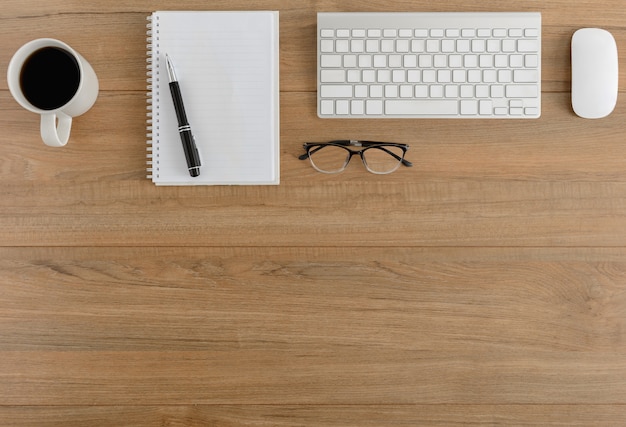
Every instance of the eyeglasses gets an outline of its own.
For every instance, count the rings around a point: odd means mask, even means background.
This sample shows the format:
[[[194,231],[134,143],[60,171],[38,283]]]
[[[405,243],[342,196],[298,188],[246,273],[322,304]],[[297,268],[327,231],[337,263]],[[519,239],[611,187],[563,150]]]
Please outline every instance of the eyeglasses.
[[[336,140],[325,143],[306,143],[302,146],[307,152],[298,158],[304,160],[309,159],[313,167],[320,172],[330,174],[342,172],[346,168],[352,157],[357,154],[361,157],[363,163],[368,171],[375,174],[388,174],[395,171],[401,164],[407,167],[411,167],[412,163],[403,158],[410,146],[403,144],[368,141],[342,140]],[[360,150],[351,150],[348,146],[365,147]]]

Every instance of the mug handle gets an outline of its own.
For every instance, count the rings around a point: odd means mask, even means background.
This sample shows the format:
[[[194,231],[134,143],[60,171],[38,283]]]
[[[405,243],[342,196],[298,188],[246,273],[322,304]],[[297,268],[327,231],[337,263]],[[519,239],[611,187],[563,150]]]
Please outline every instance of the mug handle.
[[[72,117],[61,112],[57,112],[55,113],[45,113],[41,115],[41,135],[42,139],[46,145],[54,147],[60,147],[66,145],[69,139],[72,121]]]

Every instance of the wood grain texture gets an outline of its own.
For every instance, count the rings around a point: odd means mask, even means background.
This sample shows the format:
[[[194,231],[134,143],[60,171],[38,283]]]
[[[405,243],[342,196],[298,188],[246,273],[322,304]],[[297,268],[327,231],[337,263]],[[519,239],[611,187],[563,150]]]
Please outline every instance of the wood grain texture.
[[[576,405],[426,405],[333,405],[329,406],[221,405],[194,405],[190,406],[158,406],[136,407],[132,406],[48,407],[0,407],[0,420],[5,427],[32,425],[43,427],[65,426],[70,427],[116,427],[120,425],[138,427],[166,426],[171,427],[236,426],[262,427],[274,426],[312,425],[322,427],[363,427],[421,425],[445,427],[453,425],[565,425],[573,427],[615,427],[615,420],[626,418],[626,411],[623,407],[611,405],[588,406],[584,409]]]
[[[110,2],[5,0],[0,12],[0,75],[4,75],[12,53],[27,40],[53,36],[69,43],[90,61],[99,77],[101,92],[95,107],[74,121],[70,144],[62,149],[47,148],[39,140],[37,116],[21,109],[9,95],[5,78],[0,83],[0,426],[289,426],[499,425],[621,426],[626,418],[626,116],[622,101],[609,118],[593,121],[578,119],[570,109],[569,39],[576,29],[595,25],[611,30],[617,41],[620,59],[626,57],[626,12],[622,0],[514,2],[507,0],[428,2],[419,0],[361,1],[207,0]],[[538,120],[319,120],[315,114],[316,11],[541,11],[543,20],[542,117]],[[281,122],[281,185],[277,187],[241,187],[157,188],[145,178],[145,23],[151,10],[280,10]],[[373,176],[355,161],[341,176],[323,176],[297,158],[305,141],[337,138],[379,139],[410,143],[409,159],[415,164],[387,176]],[[620,100],[626,86],[626,66],[620,66]]]

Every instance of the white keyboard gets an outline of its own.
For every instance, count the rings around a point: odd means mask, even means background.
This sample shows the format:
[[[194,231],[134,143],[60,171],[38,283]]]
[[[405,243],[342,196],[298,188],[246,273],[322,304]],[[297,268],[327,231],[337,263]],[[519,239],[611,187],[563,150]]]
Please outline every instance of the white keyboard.
[[[541,13],[512,12],[508,13],[487,13],[479,12],[457,13],[370,13],[350,12],[346,13],[318,13],[318,75],[317,100],[318,116],[322,118],[539,118],[541,111]]]

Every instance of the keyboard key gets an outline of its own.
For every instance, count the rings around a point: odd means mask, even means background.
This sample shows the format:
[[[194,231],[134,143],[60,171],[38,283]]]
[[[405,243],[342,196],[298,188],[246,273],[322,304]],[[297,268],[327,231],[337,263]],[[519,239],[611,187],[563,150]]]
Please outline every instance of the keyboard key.
[[[449,67],[452,68],[461,68],[463,63],[463,59],[462,55],[450,55],[448,58]]]
[[[430,53],[436,53],[440,51],[440,40],[434,40],[430,39],[432,40],[427,40],[426,45],[426,51]]]
[[[533,53],[538,52],[539,48],[539,41],[534,39],[530,40],[518,40],[517,45],[517,50],[518,52],[527,53]]]
[[[348,40],[338,39],[335,44],[335,51],[339,53],[345,53],[349,52],[349,42]]]
[[[349,69],[347,72],[347,82],[352,83],[359,83],[361,80],[361,73],[359,70],[355,69]]]
[[[366,101],[366,114],[371,115],[379,115],[383,114],[383,101],[381,100],[370,100]]]
[[[324,53],[330,53],[334,52],[334,47],[335,45],[334,40],[322,40],[320,43],[320,51]]]
[[[471,42],[472,41],[463,39],[461,40],[457,40],[457,52],[462,53],[466,53],[470,52],[471,48]]]
[[[440,38],[444,37],[444,30],[442,29],[431,29],[430,34],[431,37]]]
[[[447,40],[443,40],[441,45],[441,49],[443,53],[451,53],[455,52],[455,48],[456,44],[455,40],[445,39]]]
[[[416,68],[417,66],[417,55],[404,55],[403,58],[403,64],[404,68]]]
[[[482,115],[491,115],[493,112],[493,102],[489,100],[483,100],[479,101],[479,114]]]
[[[539,35],[539,30],[534,28],[530,29],[529,27],[529,29],[525,29],[524,33],[525,37],[538,37]]]
[[[419,55],[418,59],[418,63],[420,68],[428,68],[432,67],[432,56],[430,55]]]
[[[392,81],[396,83],[403,83],[407,81],[406,74],[405,70],[393,70],[392,75]]]
[[[409,47],[410,45],[409,40],[401,39],[396,41],[396,52],[405,53],[409,52]]]
[[[365,49],[365,45],[364,40],[358,39],[352,39],[350,43],[350,51],[354,53],[359,53],[364,52]]]
[[[535,68],[539,66],[539,59],[538,55],[525,55],[525,66],[529,68]]]
[[[506,98],[536,98],[538,95],[538,89],[536,85],[506,85]]]
[[[385,55],[380,54],[378,55],[374,55],[373,58],[373,67],[378,68],[387,67],[387,56]]]
[[[524,66],[524,60],[523,55],[511,55],[509,59],[509,64],[511,68],[520,68]]]
[[[362,73],[362,81],[365,83],[374,83],[376,80],[376,74],[375,70],[364,70]]]
[[[453,82],[458,83],[465,83],[466,81],[466,71],[464,70],[454,70],[452,76],[452,78]]]
[[[458,102],[454,100],[422,100],[418,101],[412,100],[389,100],[385,102],[385,110],[386,114],[395,115],[422,115],[426,116],[447,115],[453,116],[458,114]]]
[[[538,81],[538,74],[537,70],[513,70],[513,81],[517,83],[533,83]]]
[[[459,97],[459,87],[456,85],[446,85],[445,88],[445,97],[448,98],[455,98]]]
[[[461,100],[460,105],[461,103],[461,114],[464,115],[474,115],[478,114],[478,101],[474,100]]]
[[[389,55],[388,59],[388,63],[390,68],[398,68],[402,67],[402,55]]]
[[[433,58],[433,64],[435,68],[446,68],[448,65],[448,56],[439,54],[440,55],[434,55]]]
[[[320,62],[321,67],[325,68],[332,67],[341,67],[342,65],[342,56],[340,55],[321,55],[321,64]]]
[[[357,115],[363,115],[365,111],[365,102],[362,100],[352,100],[351,103],[351,113]]]
[[[388,69],[384,69],[386,70],[378,70],[377,73],[377,82],[382,83],[386,83],[391,82],[391,79],[392,71]]]
[[[524,113],[525,115],[530,116],[537,116],[539,113],[539,109],[535,107],[531,107],[533,108],[525,108]]]
[[[385,88],[385,97],[388,98],[394,98],[398,97],[398,86],[396,85],[386,85]]]
[[[467,28],[461,30],[461,36],[467,38],[472,38],[476,36],[476,32],[475,29],[471,29]]]
[[[412,69],[407,71],[407,81],[410,82],[416,83],[417,82],[421,82],[421,71]]]
[[[321,108],[320,109],[321,114],[326,115],[330,115],[334,114],[334,101],[330,100],[322,100],[320,104]]]
[[[394,47],[395,45],[394,40],[390,39],[383,39],[385,40],[381,40],[381,52],[389,53],[394,52]]]
[[[498,28],[493,30],[493,36],[498,38],[502,38],[507,36],[508,33],[506,29],[500,28]]]
[[[492,85],[490,89],[491,91],[491,98],[504,98],[505,93],[503,85]]]
[[[515,40],[507,39],[502,41],[502,52],[509,53],[515,52],[517,48],[517,45]]]
[[[476,40],[472,40],[471,48],[472,52],[477,53],[481,53],[486,51],[486,41],[481,39],[474,39]]]
[[[345,55],[343,58],[343,64],[344,68],[349,68],[347,69],[356,68],[357,64],[357,55]]]
[[[320,87],[321,93],[321,98],[348,98],[352,97],[353,89],[351,85],[323,85]]]
[[[412,85],[401,85],[400,88],[400,97],[405,98],[409,98],[413,97],[414,93],[414,89]]]
[[[427,98],[429,94],[429,86],[425,85],[416,85],[415,88],[415,97],[418,98]]]
[[[487,41],[487,52],[494,53],[500,52],[501,48],[501,41],[497,39],[491,39]]]
[[[349,101],[347,100],[338,100],[336,104],[336,114],[341,115],[345,115],[349,114]]]
[[[358,58],[358,66],[361,68],[371,68],[373,63],[373,59],[372,55],[359,55]]]
[[[356,85],[354,88],[354,96],[357,98],[367,98],[369,93],[368,86],[366,85]]]
[[[381,85],[374,85],[370,86],[370,97],[373,98],[382,98],[383,96],[383,86]]]
[[[497,68],[505,68],[509,66],[509,62],[508,55],[503,54],[499,54],[494,56],[494,66]]]
[[[412,40],[411,45],[411,52],[417,53],[421,53],[426,51],[426,44],[425,40]]]
[[[376,53],[380,51],[380,44],[379,40],[375,39],[368,39],[366,42],[366,51],[370,53]]]
[[[442,83],[450,83],[452,80],[452,74],[451,70],[439,70],[437,73],[437,82]]]
[[[437,72],[434,70],[423,70],[422,73],[422,81],[426,83],[435,83],[437,80]]]
[[[320,76],[321,82],[326,83],[342,83],[346,81],[346,70],[322,70]]]
[[[475,88],[475,96],[478,98],[488,98],[490,95],[490,87],[487,85],[477,85]]]
[[[433,98],[443,98],[444,96],[444,86],[442,85],[434,85],[430,87],[430,97]]]

